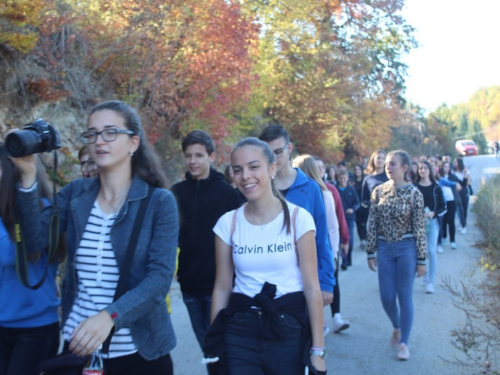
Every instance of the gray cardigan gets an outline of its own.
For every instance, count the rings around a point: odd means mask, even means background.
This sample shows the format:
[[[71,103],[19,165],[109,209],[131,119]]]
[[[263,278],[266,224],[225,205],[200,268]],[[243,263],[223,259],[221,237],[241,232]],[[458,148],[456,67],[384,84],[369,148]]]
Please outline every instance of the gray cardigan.
[[[175,268],[179,224],[177,205],[172,193],[165,189],[156,188],[148,205],[132,263],[128,285],[129,291],[105,309],[114,319],[115,331],[125,327],[129,327],[134,341],[140,355],[147,360],[153,360],[169,353],[177,344],[165,300],[171,284]],[[93,204],[97,197],[100,184],[98,178],[74,180],[57,194],[57,201],[61,211],[60,224],[60,233],[66,233],[68,255],[66,273],[62,287],[62,317],[63,325],[68,317],[77,294],[78,282],[74,263],[75,254],[86,226]],[[49,231],[50,208],[39,213],[37,191],[17,191],[17,204],[21,214],[21,223],[25,237],[26,245],[30,252],[36,252],[47,248]],[[141,200],[147,198],[148,184],[139,178],[134,177],[128,196],[117,217],[111,230],[111,241],[119,269],[123,267],[124,257]]]

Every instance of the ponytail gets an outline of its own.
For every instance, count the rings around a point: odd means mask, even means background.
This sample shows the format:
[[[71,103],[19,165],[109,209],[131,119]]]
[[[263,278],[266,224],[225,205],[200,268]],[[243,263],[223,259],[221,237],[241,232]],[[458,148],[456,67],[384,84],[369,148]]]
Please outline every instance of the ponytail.
[[[284,217],[283,230],[286,226],[286,233],[289,234],[291,233],[291,221],[290,214],[287,202],[286,201],[281,193],[276,187],[274,183],[274,180],[271,181],[272,191],[273,195],[277,198],[278,198],[283,208],[284,213]]]

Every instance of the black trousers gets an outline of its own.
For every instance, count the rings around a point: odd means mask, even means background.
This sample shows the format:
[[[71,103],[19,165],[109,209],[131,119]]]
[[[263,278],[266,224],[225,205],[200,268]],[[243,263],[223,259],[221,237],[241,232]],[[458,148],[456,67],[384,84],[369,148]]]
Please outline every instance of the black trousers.
[[[336,281],[336,285],[334,287],[333,293],[334,297],[333,301],[330,305],[332,314],[332,318],[335,314],[336,313],[340,313],[340,291],[338,274],[339,264],[339,259],[337,258],[335,266],[335,270],[334,275]],[[339,255],[340,257],[340,253],[339,251]]]
[[[361,241],[362,240],[366,240],[367,236],[367,223],[369,214],[369,210],[363,206],[359,206],[361,207],[356,211],[356,224],[358,235]]]
[[[52,324],[39,327],[27,328],[12,328],[0,327],[0,375],[39,375],[38,368],[40,362],[51,357],[56,355],[59,347],[59,323],[57,322]]]
[[[455,242],[455,231],[456,233],[455,224],[455,218],[457,206],[455,201],[447,201],[447,211],[443,217],[442,236],[443,240],[447,238],[447,228],[449,227],[450,242]]]
[[[143,359],[137,351],[136,353],[124,356],[103,360],[105,369],[105,375],[135,375],[139,374],[156,375],[173,375],[173,363],[170,354],[161,357],[150,361]],[[64,344],[63,352],[69,352],[69,344],[66,340]]]

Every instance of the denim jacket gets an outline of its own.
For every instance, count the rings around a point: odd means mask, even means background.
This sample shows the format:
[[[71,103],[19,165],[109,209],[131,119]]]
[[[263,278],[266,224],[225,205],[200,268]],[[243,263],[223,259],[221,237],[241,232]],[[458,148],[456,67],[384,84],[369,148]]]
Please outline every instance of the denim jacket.
[[[176,346],[176,340],[165,302],[165,297],[169,290],[174,272],[175,266],[179,224],[177,205],[172,193],[165,189],[156,188],[147,208],[131,267],[127,293],[105,308],[114,321],[116,331],[124,327],[129,328],[140,355],[147,360],[153,360],[169,353]],[[98,178],[74,180],[57,194],[57,202],[60,208],[60,234],[66,232],[66,238],[68,255],[66,273],[62,287],[62,319],[63,325],[68,317],[77,295],[78,283],[75,267],[75,254],[86,226],[93,204],[96,200],[100,185]],[[39,213],[37,191],[17,191],[17,204],[21,214],[21,223],[27,247],[31,253],[47,248],[48,243],[50,208]],[[128,196],[115,221],[110,233],[112,245],[119,268],[123,267],[125,254],[141,200],[147,198],[148,184],[139,178],[134,177]]]

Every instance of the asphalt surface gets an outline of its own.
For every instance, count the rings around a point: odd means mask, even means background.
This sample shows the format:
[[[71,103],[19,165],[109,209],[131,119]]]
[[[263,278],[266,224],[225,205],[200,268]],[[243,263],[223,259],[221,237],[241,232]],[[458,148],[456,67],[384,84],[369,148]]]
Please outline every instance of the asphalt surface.
[[[337,334],[330,332],[325,339],[328,355],[326,362],[328,374],[380,375],[384,374],[439,375],[469,374],[470,370],[448,363],[456,358],[464,359],[464,355],[453,346],[451,332],[453,328],[463,326],[465,322],[465,314],[453,306],[450,294],[443,289],[444,280],[449,279],[453,283],[464,282],[468,284],[483,276],[477,266],[482,253],[473,245],[480,240],[480,234],[475,225],[475,216],[469,209],[469,217],[466,235],[459,234],[458,228],[456,237],[457,249],[453,250],[448,246],[444,246],[444,254],[438,254],[438,266],[434,294],[428,294],[417,278],[415,282],[414,294],[415,314],[414,323],[409,345],[411,359],[406,362],[399,362],[395,359],[396,350],[389,346],[389,339],[392,333],[392,326],[380,303],[377,275],[367,268],[366,254],[359,249],[357,235],[355,241],[355,249],[353,255],[353,266],[346,271],[340,271],[339,279],[341,288],[341,310],[343,318],[351,322],[351,328]],[[189,317],[180,294],[179,286],[175,281],[171,288],[172,318],[178,343],[172,354],[176,375],[206,375],[206,369],[201,363],[202,354],[191,328]],[[483,174],[500,173],[500,161],[491,156],[466,157],[466,165],[470,166],[474,191],[478,192]],[[329,306],[324,311],[327,324],[332,330],[332,321]]]

